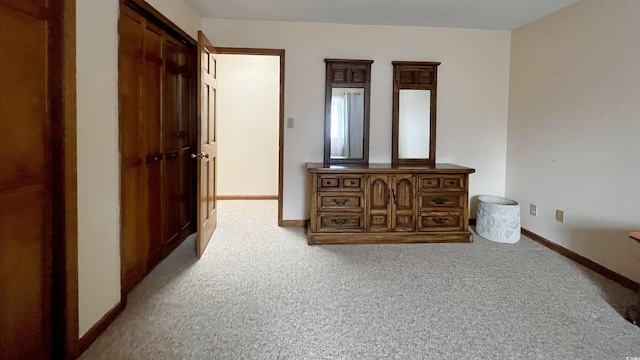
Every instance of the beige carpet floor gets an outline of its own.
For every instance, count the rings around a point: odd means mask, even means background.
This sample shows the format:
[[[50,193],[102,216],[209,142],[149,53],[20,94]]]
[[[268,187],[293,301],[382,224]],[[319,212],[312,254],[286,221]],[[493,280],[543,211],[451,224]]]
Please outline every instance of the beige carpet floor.
[[[516,244],[499,244],[477,237],[473,244],[428,244],[307,246],[303,228],[278,228],[276,201],[219,201],[219,227],[201,260],[195,259],[193,238],[189,238],[130,293],[127,308],[83,355],[82,359],[621,359],[640,355],[640,329],[624,320],[621,314],[626,306],[637,301],[637,295],[524,237]]]

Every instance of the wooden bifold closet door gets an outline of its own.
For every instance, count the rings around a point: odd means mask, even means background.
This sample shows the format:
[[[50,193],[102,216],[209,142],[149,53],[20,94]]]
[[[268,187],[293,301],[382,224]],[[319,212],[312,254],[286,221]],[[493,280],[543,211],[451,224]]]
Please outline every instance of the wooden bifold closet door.
[[[60,359],[73,357],[78,336],[77,299],[77,223],[76,100],[76,31],[75,0],[0,0],[0,154],[0,281],[0,360],[41,359]]]
[[[122,287],[126,294],[159,262],[169,254],[186,236],[195,231],[193,227],[194,185],[194,170],[191,158],[195,129],[195,115],[193,108],[195,61],[194,57],[195,47],[186,44],[175,38],[156,23],[128,6],[122,5],[119,26],[120,39],[119,62],[120,134],[121,168],[121,209]]]
[[[60,3],[51,5],[44,1],[16,1],[0,0],[0,83],[0,150],[3,154],[0,175],[0,359],[43,359],[52,357],[53,241],[53,167],[56,161],[52,157],[55,127],[60,127],[59,111],[55,109],[57,85],[52,82],[60,71],[60,54],[56,51],[62,44],[52,31],[60,14]]]

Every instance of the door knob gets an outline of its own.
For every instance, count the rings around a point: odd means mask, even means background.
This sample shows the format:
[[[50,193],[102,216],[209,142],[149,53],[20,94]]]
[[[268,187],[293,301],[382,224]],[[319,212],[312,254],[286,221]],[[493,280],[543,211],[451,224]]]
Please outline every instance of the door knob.
[[[198,159],[208,158],[207,159],[211,156],[207,153],[202,152],[198,154],[191,154],[191,158]]]

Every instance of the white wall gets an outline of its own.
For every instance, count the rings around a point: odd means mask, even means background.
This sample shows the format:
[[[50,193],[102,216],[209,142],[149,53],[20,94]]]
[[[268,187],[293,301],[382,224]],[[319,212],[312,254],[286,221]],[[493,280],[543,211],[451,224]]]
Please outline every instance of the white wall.
[[[636,0],[590,0],[581,2],[515,30],[512,35],[512,45],[508,140],[507,195],[521,203],[523,210],[522,223],[523,227],[629,278],[639,282],[640,247],[627,237],[629,231],[640,228],[640,163],[638,159],[640,152],[640,39],[640,2]],[[555,209],[566,210],[565,224],[555,223]],[[539,205],[537,218],[528,214],[529,202]]]
[[[146,0],[146,2],[152,6],[184,31],[197,40],[197,34],[201,27],[202,18],[190,4],[185,0]]]
[[[280,58],[276,56],[244,55],[222,55],[218,56],[218,162],[217,195],[278,195],[279,103],[280,77]]]
[[[370,162],[389,162],[391,157],[392,60],[442,61],[439,68],[437,162],[450,162],[477,168],[477,173],[470,176],[470,195],[486,194],[503,195],[505,186],[507,114],[509,73],[510,31],[354,25],[203,19],[203,30],[214,45],[222,46],[285,49],[285,117],[295,117],[295,129],[285,129],[283,215],[284,220],[307,219],[309,186],[305,163],[323,161],[324,94],[325,58],[370,59],[375,61],[372,66],[370,149]]]
[[[119,197],[118,113],[117,24],[119,4],[118,0],[82,0],[76,2],[77,12],[76,36],[77,86],[77,163],[78,205],[78,276],[79,336],[83,335],[108,311],[120,301]]]

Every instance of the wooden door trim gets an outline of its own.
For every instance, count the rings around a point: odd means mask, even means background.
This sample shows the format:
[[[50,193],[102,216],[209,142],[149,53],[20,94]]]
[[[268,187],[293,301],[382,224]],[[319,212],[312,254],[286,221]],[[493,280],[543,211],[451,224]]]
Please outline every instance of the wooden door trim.
[[[60,2],[51,2],[52,10],[55,14],[50,41],[55,45],[50,47],[50,78],[48,82],[51,89],[52,117],[51,136],[52,150],[53,260],[53,293],[52,320],[55,331],[52,332],[53,358],[73,359],[77,357],[79,331],[78,308],[78,273],[77,190],[77,158],[76,147],[77,143],[76,108],[77,104],[76,93],[76,0],[64,0]]]
[[[221,47],[216,47],[219,54],[252,55],[260,55],[279,56],[280,62],[279,109],[279,144],[278,167],[278,192],[277,196],[278,202],[278,226],[282,227],[291,225],[283,220],[283,201],[284,151],[284,119],[285,75],[285,49],[249,48]]]
[[[176,38],[183,43],[193,47],[197,47],[197,41],[178,26],[148,3],[144,0],[120,0],[120,4],[121,8],[125,3],[149,20],[153,22],[152,23]]]
[[[309,220],[284,220],[280,226],[285,227],[307,227]]]
[[[256,48],[249,48],[227,47],[221,47],[215,46],[219,54],[224,54],[228,55],[232,54],[241,55],[256,55],[279,56],[284,56],[286,50],[282,49]]]

